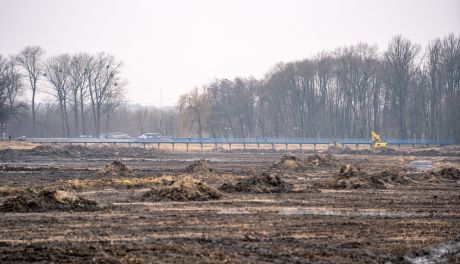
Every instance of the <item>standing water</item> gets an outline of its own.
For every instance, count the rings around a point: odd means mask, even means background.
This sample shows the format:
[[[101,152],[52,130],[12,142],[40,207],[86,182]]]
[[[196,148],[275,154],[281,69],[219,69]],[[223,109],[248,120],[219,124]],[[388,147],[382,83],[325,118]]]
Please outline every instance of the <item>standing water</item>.
[[[427,171],[432,169],[433,168],[431,160],[413,160],[415,161],[410,161],[407,165],[407,167],[414,168],[421,171]]]

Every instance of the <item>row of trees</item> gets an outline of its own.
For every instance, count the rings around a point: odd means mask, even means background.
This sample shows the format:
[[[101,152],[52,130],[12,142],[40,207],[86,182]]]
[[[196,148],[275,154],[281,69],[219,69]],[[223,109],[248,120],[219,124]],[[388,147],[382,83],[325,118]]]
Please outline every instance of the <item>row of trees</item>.
[[[6,58],[0,55],[0,122],[2,133],[5,133],[5,125],[8,120],[16,116],[20,113],[21,108],[24,108],[24,104],[18,102],[18,98],[23,92],[21,81],[21,76],[16,67],[14,60],[10,58]]]
[[[154,106],[144,106],[122,103],[111,112],[110,119],[104,118],[101,127],[101,134],[105,136],[106,132],[118,132],[125,133],[132,136],[138,136],[145,133],[152,132],[158,132],[167,135],[176,135],[177,129],[177,113],[174,107],[166,108],[158,108]],[[37,125],[36,133],[42,137],[64,137],[65,135],[62,129],[62,123],[59,103],[51,102],[41,103],[39,108],[36,113]],[[29,135],[29,127],[26,123],[31,121],[31,115],[30,111],[24,111],[16,117],[10,120],[9,125],[9,129],[13,136]],[[91,118],[84,118],[84,123],[79,122],[80,127],[85,127],[87,134],[94,136],[94,123],[92,119],[92,106],[85,104],[83,115]],[[70,121],[72,119],[73,113],[73,109],[68,109]],[[70,126],[72,129],[75,125],[70,122]],[[24,110],[30,108],[22,108]]]
[[[363,43],[322,53],[305,60],[277,64],[261,79],[252,78],[217,79],[182,96],[175,108],[162,109],[129,105],[123,102],[123,89],[127,82],[121,78],[121,63],[109,54],[66,54],[45,58],[41,47],[27,47],[15,56],[6,57],[0,56],[0,123],[9,123],[9,129],[16,135],[55,137],[69,137],[84,134],[100,135],[104,132],[120,131],[134,136],[149,132],[160,132],[166,135],[196,137],[368,137],[371,129],[381,132],[385,137],[443,139],[460,141],[460,46],[460,37],[452,34],[440,39],[433,40],[425,49],[400,36],[394,37],[382,53],[377,48]],[[38,92],[48,94],[49,102],[36,103],[36,96]],[[30,101],[18,100],[27,97]]]
[[[46,136],[50,129],[42,122],[38,124],[41,129],[37,130],[37,112],[42,104],[36,102],[37,93],[41,92],[50,95],[52,103],[43,110],[41,117],[50,109],[57,107],[59,114],[58,118],[60,127],[60,135],[68,137],[91,133],[87,128],[88,121],[86,107],[90,108],[89,116],[92,120],[93,133],[100,135],[104,118],[108,125],[111,115],[117,106],[121,104],[123,100],[124,88],[127,82],[121,78],[121,70],[122,63],[118,61],[111,54],[101,53],[93,56],[85,53],[75,54],[65,54],[44,58],[45,51],[41,47],[35,46],[25,47],[18,55],[7,58],[0,56],[0,120],[2,124],[20,119],[27,120],[29,115],[22,111],[22,116],[19,115],[26,104],[31,108],[30,115],[31,124],[25,133],[34,136]],[[26,102],[21,103],[16,99],[28,89],[30,93],[30,103]],[[22,133],[25,129],[26,123],[21,125]]]
[[[364,44],[340,48],[332,52],[322,52],[313,58],[300,61],[278,64],[263,78],[259,80],[254,78],[218,79],[181,97],[178,104],[179,133],[184,136],[281,137],[368,137],[371,129],[381,132],[387,137],[445,139],[460,141],[460,37],[452,34],[443,38],[432,41],[425,50],[421,50],[420,46],[398,35],[392,39],[383,53],[378,52],[377,47]]]

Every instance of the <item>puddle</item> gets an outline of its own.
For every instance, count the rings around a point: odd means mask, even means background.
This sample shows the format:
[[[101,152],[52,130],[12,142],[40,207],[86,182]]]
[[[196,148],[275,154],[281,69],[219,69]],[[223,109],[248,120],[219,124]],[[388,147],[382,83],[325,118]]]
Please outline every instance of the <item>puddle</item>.
[[[330,216],[354,216],[377,217],[422,217],[429,215],[426,213],[405,212],[397,211],[374,210],[370,209],[356,210],[333,210],[318,208],[284,208],[277,212],[281,215],[307,215]]]
[[[413,160],[415,161],[411,161],[407,164],[407,168],[408,167],[417,169],[421,171],[427,171],[432,169],[433,168],[431,160]]]
[[[453,241],[449,241],[430,246],[424,248],[419,252],[410,252],[404,256],[404,260],[408,263],[414,264],[443,263],[448,263],[448,256],[455,256],[460,254],[460,237]]]
[[[222,209],[216,214],[229,215],[233,215],[246,214],[250,214],[252,213],[244,209]]]

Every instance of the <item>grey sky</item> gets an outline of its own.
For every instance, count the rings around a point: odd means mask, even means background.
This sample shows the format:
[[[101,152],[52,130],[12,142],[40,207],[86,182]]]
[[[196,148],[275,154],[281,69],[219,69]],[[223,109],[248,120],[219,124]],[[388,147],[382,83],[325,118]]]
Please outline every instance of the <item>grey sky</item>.
[[[431,40],[451,33],[460,34],[460,0],[380,0],[338,0],[298,1],[292,0],[264,1],[236,0],[174,1],[46,0],[0,0],[0,55],[14,54],[27,45],[41,45],[51,55],[84,51],[92,53],[105,51],[113,54],[125,63],[123,71],[129,82],[127,99],[141,104],[174,105],[180,95],[215,78],[229,78],[252,75],[259,78],[278,62],[302,59],[324,50],[332,50],[340,46],[356,44],[361,41],[378,45],[382,52],[393,35],[400,34],[424,46]]]

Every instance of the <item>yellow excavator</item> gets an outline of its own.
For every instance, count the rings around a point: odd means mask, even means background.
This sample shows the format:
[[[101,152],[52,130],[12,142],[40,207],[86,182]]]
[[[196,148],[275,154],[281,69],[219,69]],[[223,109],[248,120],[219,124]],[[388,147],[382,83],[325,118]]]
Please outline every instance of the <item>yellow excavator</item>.
[[[387,146],[387,142],[382,142],[379,134],[378,134],[373,131],[371,131],[371,146],[374,148],[386,148]]]

